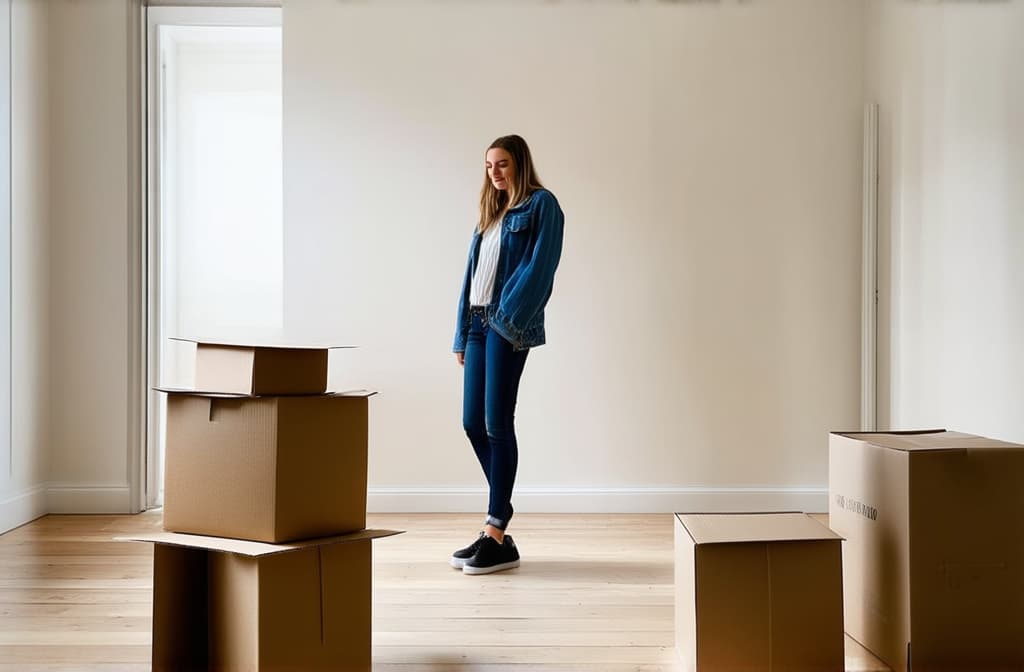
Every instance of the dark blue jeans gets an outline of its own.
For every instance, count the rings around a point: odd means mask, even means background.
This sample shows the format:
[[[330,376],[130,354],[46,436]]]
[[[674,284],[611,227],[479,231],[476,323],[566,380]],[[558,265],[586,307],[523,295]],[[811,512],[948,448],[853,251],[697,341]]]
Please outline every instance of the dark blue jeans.
[[[463,424],[489,485],[488,515],[485,522],[502,530],[506,529],[513,514],[511,499],[518,464],[518,448],[514,428],[514,416],[519,384],[529,350],[514,351],[512,345],[488,326],[486,316],[482,310],[474,308],[471,312],[471,322],[464,355],[464,373]]]

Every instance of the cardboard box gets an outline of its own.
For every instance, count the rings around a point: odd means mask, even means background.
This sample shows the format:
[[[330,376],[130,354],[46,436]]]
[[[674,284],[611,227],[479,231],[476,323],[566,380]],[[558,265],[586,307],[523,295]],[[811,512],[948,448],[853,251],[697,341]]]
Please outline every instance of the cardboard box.
[[[676,514],[675,525],[676,647],[685,671],[785,670],[789,672],[844,671],[844,645],[842,596],[841,537],[803,513],[765,513],[757,514]]]
[[[1024,446],[943,430],[900,433],[833,433],[830,437],[829,488],[830,526],[847,539],[844,550],[845,621],[848,633],[898,672],[930,670],[1024,670]]]
[[[200,391],[257,395],[320,394],[326,390],[328,370],[328,351],[341,346],[310,346],[256,345],[187,339],[173,339],[196,343],[195,376],[195,388]]]
[[[170,533],[140,535],[129,540],[154,542],[153,634],[152,669],[179,672],[183,670],[328,670],[344,672],[368,672],[371,668],[372,540],[399,533],[391,530],[366,530],[352,535],[280,545]]]
[[[353,532],[365,528],[367,471],[368,399],[372,392],[353,392],[319,396],[251,397],[168,391],[165,467],[164,524],[166,530],[274,543]]]

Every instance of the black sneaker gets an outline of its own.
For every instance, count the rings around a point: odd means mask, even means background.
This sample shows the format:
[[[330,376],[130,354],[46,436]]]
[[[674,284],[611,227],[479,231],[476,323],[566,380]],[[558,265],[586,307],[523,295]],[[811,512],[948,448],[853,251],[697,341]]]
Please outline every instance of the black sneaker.
[[[510,535],[505,535],[503,543],[499,543],[491,537],[487,536],[480,540],[480,547],[473,557],[466,561],[463,567],[463,573],[473,575],[487,574],[504,570],[520,567],[520,555]]]
[[[487,535],[483,532],[480,532],[479,536],[473,543],[466,547],[458,550],[453,553],[450,561],[451,567],[462,570],[466,562],[474,556],[479,549],[484,539]]]

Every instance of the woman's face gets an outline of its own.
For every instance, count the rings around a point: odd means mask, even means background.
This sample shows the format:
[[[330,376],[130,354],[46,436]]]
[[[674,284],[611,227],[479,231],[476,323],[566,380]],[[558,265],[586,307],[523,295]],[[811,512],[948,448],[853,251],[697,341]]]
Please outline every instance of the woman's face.
[[[515,166],[511,156],[506,150],[499,148],[492,148],[487,151],[485,164],[488,175],[491,180],[494,187],[499,190],[507,190],[515,173]]]

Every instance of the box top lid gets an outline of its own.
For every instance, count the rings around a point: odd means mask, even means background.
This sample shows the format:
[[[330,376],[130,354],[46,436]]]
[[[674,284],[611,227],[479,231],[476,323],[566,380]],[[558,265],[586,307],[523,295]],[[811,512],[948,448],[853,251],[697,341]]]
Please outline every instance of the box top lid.
[[[832,432],[835,434],[862,441],[885,448],[907,452],[944,450],[1024,448],[1021,444],[1011,443],[964,433],[939,429],[902,432]]]
[[[696,544],[790,541],[831,540],[842,540],[841,536],[803,512],[765,513],[677,513],[676,515]]]
[[[299,550],[307,547],[328,545],[380,538],[401,534],[402,531],[379,529],[365,529],[358,532],[281,544],[273,544],[262,542],[170,532],[165,531],[121,537],[116,537],[114,541],[136,541],[234,553],[254,557],[259,557]]]
[[[229,392],[218,392],[206,391],[184,388],[174,388],[157,386],[152,388],[154,391],[163,392],[170,395],[176,395],[197,396],[215,398],[244,399],[272,397],[369,397],[379,393],[374,390],[354,390],[327,392],[318,394],[314,393],[288,394],[259,395]]]
[[[171,340],[194,343],[198,346],[212,346],[245,349],[271,349],[294,350],[320,350],[357,348],[359,346],[351,345],[317,344],[298,344],[263,342],[256,343],[217,339],[178,337],[169,337]]]

